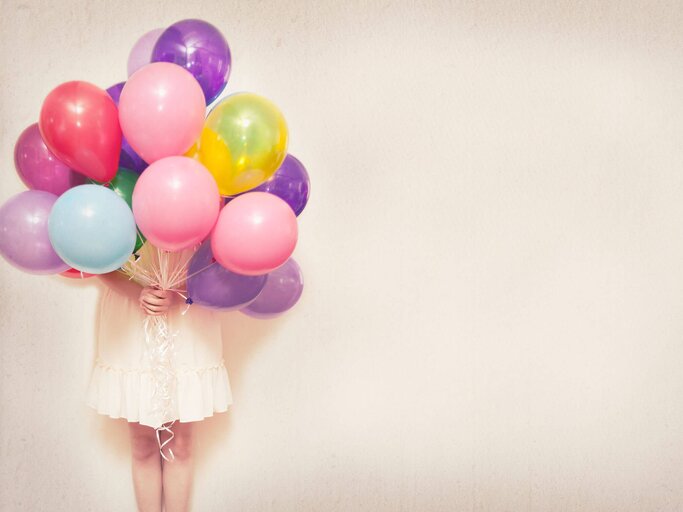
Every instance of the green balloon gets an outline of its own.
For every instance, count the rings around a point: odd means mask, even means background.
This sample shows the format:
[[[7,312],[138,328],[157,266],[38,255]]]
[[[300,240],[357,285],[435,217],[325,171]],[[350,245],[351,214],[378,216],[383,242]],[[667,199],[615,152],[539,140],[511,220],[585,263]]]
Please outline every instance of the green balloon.
[[[104,185],[111,189],[125,201],[132,210],[132,197],[134,188],[139,176],[137,173],[122,167],[119,167],[116,176],[108,183],[101,183],[90,179],[89,183]],[[137,232],[138,234],[136,241],[136,244],[133,252],[136,253],[142,246],[146,240],[138,228]]]

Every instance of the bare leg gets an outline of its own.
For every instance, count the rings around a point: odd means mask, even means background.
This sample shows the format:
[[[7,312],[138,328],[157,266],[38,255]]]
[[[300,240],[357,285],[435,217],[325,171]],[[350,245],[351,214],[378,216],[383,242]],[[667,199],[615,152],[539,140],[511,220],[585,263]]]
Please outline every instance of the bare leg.
[[[193,441],[192,432],[192,422],[185,423],[175,422],[172,428],[174,436],[171,442],[164,447],[164,453],[168,455],[167,448],[171,448],[175,458],[168,461],[162,460],[163,474],[163,488],[165,512],[187,512],[189,508],[194,466],[192,445]]]
[[[161,458],[159,453],[155,430],[151,427],[138,424],[130,421],[129,428],[132,457],[132,473],[136,499],[139,512],[161,512],[162,478]]]

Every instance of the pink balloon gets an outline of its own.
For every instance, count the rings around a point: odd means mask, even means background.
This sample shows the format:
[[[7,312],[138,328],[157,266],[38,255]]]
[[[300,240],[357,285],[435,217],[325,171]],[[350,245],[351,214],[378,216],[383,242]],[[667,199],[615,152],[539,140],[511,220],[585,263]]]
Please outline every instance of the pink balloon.
[[[222,209],[212,235],[211,242],[214,256],[220,265],[235,273],[246,275],[258,275],[270,272],[284,264],[292,253],[296,245],[298,233],[296,216],[287,203],[277,196],[264,192],[250,192],[233,199]]]
[[[151,62],[153,48],[160,36],[164,32],[165,28],[159,28],[149,31],[140,37],[133,47],[129,55],[127,66],[128,76],[134,74],[137,70]]]
[[[199,84],[190,72],[175,64],[164,62],[158,62],[144,66],[133,74],[124,86],[119,99],[119,119],[124,136],[132,148],[145,162],[152,163],[164,157],[182,155],[187,152],[199,137],[203,126],[206,105],[203,92]]]
[[[215,181],[206,168],[194,159],[180,156],[174,156],[161,159],[150,165],[140,176],[133,191],[132,206],[137,225],[144,235],[154,246],[166,250],[176,252],[200,243],[210,232],[216,221],[222,200]]]

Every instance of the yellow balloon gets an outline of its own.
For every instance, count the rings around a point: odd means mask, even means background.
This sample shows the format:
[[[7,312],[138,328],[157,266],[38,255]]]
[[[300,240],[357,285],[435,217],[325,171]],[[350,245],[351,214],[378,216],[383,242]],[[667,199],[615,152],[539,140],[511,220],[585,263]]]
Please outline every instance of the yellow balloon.
[[[184,155],[184,156],[198,160],[199,160],[198,147],[198,142],[195,142],[192,146]]]
[[[284,117],[277,107],[267,99],[252,93],[238,93],[227,97],[214,108],[207,118],[199,140],[187,154],[196,158],[207,168],[214,177],[222,195],[234,195],[256,187],[271,177],[283,162],[287,151],[288,131]]]

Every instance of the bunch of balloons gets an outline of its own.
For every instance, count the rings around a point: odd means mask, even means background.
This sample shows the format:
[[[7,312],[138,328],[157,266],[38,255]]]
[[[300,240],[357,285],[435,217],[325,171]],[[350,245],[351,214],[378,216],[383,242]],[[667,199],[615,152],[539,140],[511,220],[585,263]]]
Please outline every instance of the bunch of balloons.
[[[284,116],[270,100],[252,93],[233,93],[217,101],[227,84],[231,69],[231,55],[227,41],[217,28],[205,21],[190,19],[145,34],[135,45],[128,60],[128,79],[105,90],[84,81],[67,82],[54,88],[43,101],[38,122],[26,128],[17,140],[14,154],[16,171],[29,190],[13,196],[0,209],[0,252],[7,261],[25,272],[83,278],[119,270],[147,241],[161,251],[175,252],[196,248],[187,270],[188,302],[223,310],[237,309],[258,318],[274,317],[291,308],[301,295],[303,284],[301,269],[291,257],[298,238],[297,217],[307,204],[310,186],[309,175],[299,160],[287,153],[288,131]]]

